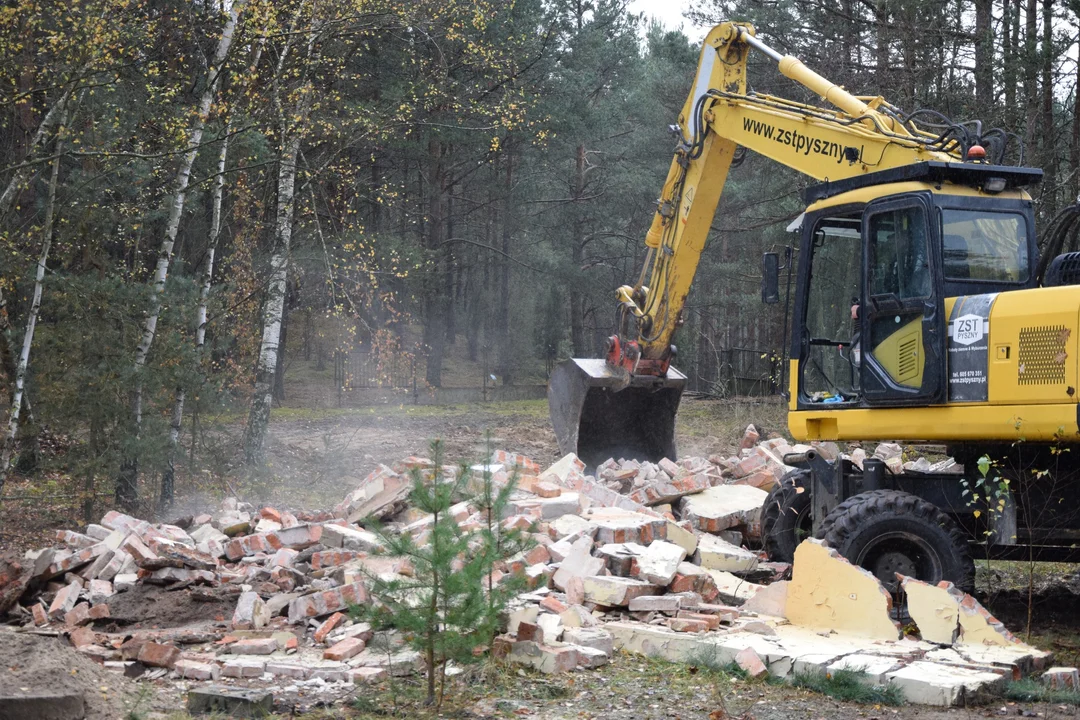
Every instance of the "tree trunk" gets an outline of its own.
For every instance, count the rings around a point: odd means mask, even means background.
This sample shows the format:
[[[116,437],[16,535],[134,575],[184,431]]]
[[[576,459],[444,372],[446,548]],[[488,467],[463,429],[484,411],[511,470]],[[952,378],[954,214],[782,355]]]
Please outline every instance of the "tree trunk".
[[[208,312],[208,299],[212,281],[216,251],[220,235],[224,179],[231,127],[231,123],[227,123],[219,151],[217,169],[212,197],[212,215],[206,263],[202,273],[199,302],[196,319],[195,364],[199,366],[204,346]],[[160,511],[165,511],[171,506],[174,495],[176,457],[183,418],[186,392],[185,387],[178,387],[176,393],[170,428],[169,447],[166,468],[162,478],[161,493],[159,504]]]
[[[497,311],[498,361],[504,385],[513,385],[513,349],[510,319],[510,278],[511,272],[510,261],[513,230],[513,175],[514,157],[508,143],[506,155],[505,189],[501,245],[502,254],[499,260],[499,299]]]
[[[1025,126],[1023,136],[1026,144],[1031,150],[1037,167],[1040,159],[1035,151],[1036,145],[1036,126],[1038,118],[1039,97],[1038,92],[1038,73],[1039,69],[1037,44],[1038,40],[1037,15],[1038,0],[1027,0],[1026,6],[1024,46],[1024,89],[1023,106],[1025,110]]]
[[[8,426],[0,452],[0,491],[2,491],[10,466],[19,426],[20,411],[24,401],[25,380],[38,315],[40,308],[44,277],[53,235],[55,201],[59,173],[60,157],[63,151],[63,123],[61,123],[60,134],[57,139],[48,190],[42,234],[42,245],[36,269],[33,298],[29,311],[20,355],[15,369],[14,388],[9,416]]]
[[[207,72],[205,85],[189,135],[186,149],[174,180],[174,188],[165,235],[159,250],[154,276],[151,306],[143,323],[141,340],[136,350],[134,384],[132,396],[132,429],[136,446],[140,434],[143,408],[143,373],[154,338],[173,249],[183,211],[192,168],[202,140],[203,131],[217,90],[219,77],[232,42],[238,16],[243,7],[243,0],[236,0],[231,6],[212,61]],[[126,511],[134,511],[138,501],[138,449],[127,453],[122,462],[116,485],[116,502]]]
[[[72,89],[70,88],[63,92],[44,117],[29,144],[24,162],[29,160],[34,149],[44,141],[53,127],[61,122],[62,117],[66,114],[67,106],[72,94]],[[0,222],[5,217],[18,194],[25,186],[32,174],[33,166],[26,166],[16,169],[0,197]]]
[[[575,277],[580,272],[583,258],[584,228],[583,210],[578,206],[584,196],[585,178],[585,144],[579,144],[576,149],[573,204],[574,214],[571,255],[573,266],[572,272]],[[569,296],[572,350],[575,357],[583,357],[588,354],[584,330],[584,295],[577,280],[570,282]]]
[[[429,141],[428,153],[429,164],[427,230],[427,246],[431,260],[436,265],[428,271],[425,280],[424,342],[428,349],[426,380],[431,387],[441,387],[441,370],[446,341],[445,323],[448,298],[444,297],[441,285],[442,275],[438,266],[444,254],[443,244],[445,227],[444,206],[445,183],[441,142],[434,138]]]
[[[296,165],[301,139],[298,127],[287,140],[278,173],[278,199],[275,232],[275,248],[270,260],[270,277],[263,312],[263,331],[256,374],[255,387],[245,438],[245,458],[251,464],[262,464],[264,457],[265,440],[273,398],[273,386],[277,368],[278,354],[285,300],[295,198]]]
[[[1016,86],[1017,82],[1015,61],[1016,55],[1016,34],[1014,24],[1014,17],[1019,0],[1002,0],[1002,52],[1003,58],[1002,81],[1004,93],[1004,104],[1003,119],[1006,126],[1011,127],[1016,99]]]
[[[1074,82],[1070,153],[1070,164],[1071,180],[1069,188],[1070,197],[1068,199],[1069,204],[1080,202],[1080,61],[1076,67],[1076,74]]]
[[[992,0],[975,0],[974,6],[975,10],[975,66],[974,70],[977,114],[981,119],[988,120],[987,116],[993,105],[994,95],[993,70],[994,62],[994,46],[992,30]],[[943,74],[938,72],[939,77]]]
[[[1054,61],[1053,48],[1053,0],[1042,0],[1043,30],[1041,57],[1042,65],[1042,111],[1040,141],[1042,148],[1042,165],[1046,174],[1041,184],[1043,205],[1043,216],[1049,218],[1056,214],[1058,153],[1056,149],[1053,107],[1053,65]]]

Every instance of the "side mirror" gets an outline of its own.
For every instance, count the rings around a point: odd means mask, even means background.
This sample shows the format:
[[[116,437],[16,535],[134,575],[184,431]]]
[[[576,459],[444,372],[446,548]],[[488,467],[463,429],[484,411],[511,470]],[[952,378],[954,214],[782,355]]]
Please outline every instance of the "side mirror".
[[[761,299],[764,304],[774,304],[778,303],[780,299],[779,290],[779,274],[780,266],[778,253],[773,252],[763,253],[762,262]]]

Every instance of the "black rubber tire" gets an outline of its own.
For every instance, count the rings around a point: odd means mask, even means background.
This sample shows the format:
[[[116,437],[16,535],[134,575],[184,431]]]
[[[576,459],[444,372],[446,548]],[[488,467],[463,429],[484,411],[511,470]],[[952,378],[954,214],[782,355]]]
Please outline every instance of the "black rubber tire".
[[[924,581],[935,584],[943,580],[952,581],[961,591],[970,592],[974,589],[975,568],[968,546],[968,539],[961,529],[935,505],[910,493],[890,490],[875,490],[856,495],[839,504],[827,517],[817,535],[852,563],[861,565],[879,578],[887,588],[895,592],[897,583],[894,573],[898,571]]]
[[[809,470],[798,469],[788,472],[770,492],[765,501],[762,510],[762,534],[767,555],[771,561],[789,563],[793,562],[795,549],[801,541],[811,536],[810,475]]]

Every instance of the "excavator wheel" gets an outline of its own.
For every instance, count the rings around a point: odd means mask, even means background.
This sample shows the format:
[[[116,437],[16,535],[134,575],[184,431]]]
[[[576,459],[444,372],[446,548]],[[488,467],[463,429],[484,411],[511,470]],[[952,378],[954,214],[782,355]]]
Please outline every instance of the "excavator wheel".
[[[788,472],[770,492],[766,499],[762,509],[762,532],[766,551],[770,560],[777,562],[792,563],[794,556],[795,548],[805,539],[812,536],[812,520],[809,488],[810,484],[810,474],[808,470],[797,469]]]
[[[851,562],[870,571],[896,596],[898,588],[897,573],[935,584],[943,580],[951,581],[964,592],[973,591],[975,570],[965,534],[956,524],[935,505],[912,494],[893,490],[875,490],[856,495],[841,503],[828,515],[817,535]]]

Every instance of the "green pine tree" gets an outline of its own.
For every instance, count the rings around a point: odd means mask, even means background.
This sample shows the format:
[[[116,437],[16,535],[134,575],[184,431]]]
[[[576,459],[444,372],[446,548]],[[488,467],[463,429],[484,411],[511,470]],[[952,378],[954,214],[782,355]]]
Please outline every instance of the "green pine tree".
[[[464,664],[477,660],[476,648],[488,645],[498,628],[499,616],[509,598],[519,588],[518,579],[508,577],[506,582],[493,583],[492,572],[496,563],[528,547],[529,539],[522,531],[504,529],[499,520],[517,481],[513,475],[505,485],[498,488],[490,471],[483,472],[475,494],[468,492],[471,479],[469,467],[464,464],[452,478],[443,469],[443,445],[437,440],[431,443],[434,470],[412,470],[412,489],[409,499],[412,506],[432,516],[432,522],[420,544],[409,533],[397,534],[380,527],[373,528],[384,544],[386,556],[409,559],[414,575],[387,580],[370,573],[368,580],[373,602],[365,608],[355,608],[353,614],[372,623],[376,629],[398,629],[425,658],[427,689],[426,705],[441,706],[445,691],[445,674],[447,662]],[[471,501],[487,518],[479,531],[462,531],[450,511],[455,502]]]

